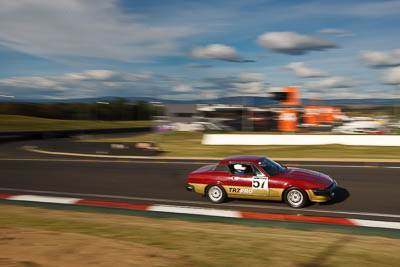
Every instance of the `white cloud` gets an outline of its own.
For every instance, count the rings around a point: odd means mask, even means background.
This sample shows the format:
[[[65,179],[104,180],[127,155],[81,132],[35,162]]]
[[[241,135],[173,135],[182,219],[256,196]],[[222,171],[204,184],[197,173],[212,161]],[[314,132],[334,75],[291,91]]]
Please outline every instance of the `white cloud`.
[[[14,78],[0,79],[0,87],[4,93],[24,98],[29,97],[39,98],[48,97],[52,97],[71,98],[93,96],[93,94],[106,95],[116,95],[119,93],[130,96],[138,92],[145,93],[148,87],[142,85],[149,79],[157,79],[157,77],[150,72],[136,73],[130,73],[118,72],[107,70],[87,70],[82,72],[68,73],[60,76],[40,77],[18,77]],[[137,86],[140,82],[142,86]],[[131,89],[135,89],[134,93]]]
[[[335,48],[336,44],[328,40],[323,39],[316,37],[308,35],[304,35],[293,32],[268,32],[259,36],[256,41],[259,45],[263,47],[279,53],[282,53],[292,55],[301,55],[305,54],[310,51],[321,51],[330,48]]]
[[[396,67],[383,71],[382,74],[382,79],[385,84],[387,84],[400,85],[400,67]]]
[[[359,83],[349,78],[342,77],[338,76],[334,76],[332,77],[328,77],[324,79],[317,81],[312,81],[305,83],[305,88],[315,90],[321,89],[340,88],[346,88],[353,87],[359,85]]]
[[[382,67],[399,66],[400,64],[400,49],[396,49],[388,52],[374,51],[368,51],[361,53],[360,58],[365,64],[371,67]]]
[[[233,84],[235,88],[235,92],[241,94],[254,94],[261,95],[265,96],[267,90],[262,82],[248,82],[246,83],[233,83]]]
[[[73,81],[107,81],[117,77],[119,74],[115,72],[107,70],[88,70],[83,72],[77,73],[68,73],[64,75],[64,79],[66,80]]]
[[[317,32],[324,34],[335,35],[341,37],[350,37],[354,36],[354,34],[340,29],[331,28],[327,28],[325,29],[320,30]]]
[[[1,95],[0,93],[0,98],[15,98],[15,96],[7,95]]]
[[[148,57],[170,55],[176,53],[180,39],[189,36],[198,31],[189,25],[155,25],[150,18],[140,15],[122,13],[115,0],[33,0],[2,0],[0,12],[0,44],[18,51],[48,58],[61,58],[66,56],[89,57],[103,58],[130,62],[141,60]]]
[[[112,71],[106,70],[89,70],[85,72],[89,80],[109,80],[116,76],[116,73]]]
[[[193,86],[191,86],[187,84],[180,84],[178,85],[177,85],[173,87],[172,86],[172,91],[175,92],[181,93],[185,93],[194,91],[192,87]]]
[[[328,28],[320,30],[318,32],[326,34],[341,34],[346,33],[344,32],[346,31],[337,29],[331,28]]]
[[[45,89],[52,88],[57,89],[58,87],[56,82],[50,79],[41,77],[23,77],[19,78],[15,78],[1,79],[0,81],[0,85],[2,86],[13,87],[34,88],[38,88]]]
[[[239,75],[239,81],[246,82],[260,82],[264,80],[265,78],[263,74],[259,73],[242,73],[240,74]]]
[[[152,72],[136,73],[128,73],[116,72],[108,70],[98,70],[87,70],[82,72],[76,73],[68,73],[62,76],[61,80],[65,82],[75,82],[90,81],[94,81],[115,82],[113,83],[122,82],[135,82],[133,81],[148,79],[152,77]]]
[[[154,76],[152,72],[150,71],[145,71],[147,72],[139,73],[127,73],[123,75],[124,80],[128,81],[132,81],[144,80],[152,78]]]
[[[205,99],[213,99],[222,97],[226,96],[223,94],[222,95],[220,90],[203,90],[205,91],[200,91],[198,95],[196,96],[192,96],[192,98],[196,98],[204,100]]]
[[[327,74],[318,70],[306,67],[303,62],[292,62],[286,66],[286,68],[295,72],[295,74],[299,77],[306,78],[323,77]]]
[[[245,62],[248,60],[243,60],[238,53],[235,48],[228,46],[220,44],[211,44],[204,47],[194,47],[191,51],[191,56],[198,58],[214,59],[233,62]]]
[[[264,81],[265,79],[264,75],[260,73],[241,73],[236,76],[222,76],[211,78],[206,79],[207,86],[202,87],[198,89],[207,89],[203,91],[217,90],[221,92],[225,96],[234,96],[246,94],[247,95],[258,95],[265,96],[267,92],[267,88]]]

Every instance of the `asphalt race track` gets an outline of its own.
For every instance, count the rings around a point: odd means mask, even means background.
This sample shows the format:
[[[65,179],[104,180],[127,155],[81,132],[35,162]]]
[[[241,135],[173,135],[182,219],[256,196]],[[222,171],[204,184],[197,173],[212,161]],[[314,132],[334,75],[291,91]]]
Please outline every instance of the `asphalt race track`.
[[[25,151],[22,147],[27,146],[38,145],[38,141],[25,141],[0,144],[0,194],[27,194],[76,197],[131,201],[135,203],[159,203],[184,206],[211,207],[218,209],[226,209],[246,211],[254,211],[295,214],[382,220],[387,220],[400,222],[400,200],[398,196],[400,187],[400,163],[304,162],[280,162],[289,166],[311,169],[325,173],[337,180],[339,187],[336,192],[337,196],[331,203],[313,204],[300,210],[291,209],[284,203],[268,201],[242,200],[231,200],[223,204],[213,205],[206,198],[194,193],[185,191],[187,174],[200,166],[217,161],[167,160],[111,159],[71,157],[59,155],[49,155]]]

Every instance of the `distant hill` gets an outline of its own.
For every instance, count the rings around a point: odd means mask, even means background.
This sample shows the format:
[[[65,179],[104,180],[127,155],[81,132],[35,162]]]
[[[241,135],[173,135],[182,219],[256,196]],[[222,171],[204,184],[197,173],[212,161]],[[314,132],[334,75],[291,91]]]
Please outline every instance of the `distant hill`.
[[[108,96],[104,96],[106,97],[87,98],[83,98],[61,99],[33,99],[11,98],[5,99],[0,98],[0,102],[19,102],[40,103],[88,103],[103,102],[107,102],[111,101],[115,99],[122,98],[128,100],[129,102],[146,101],[144,102],[158,101],[157,99],[148,97],[122,97]]]
[[[400,99],[384,99],[374,98],[371,98],[367,99],[333,99],[323,100],[324,105],[389,105],[398,104],[400,103]],[[309,100],[303,100],[304,103],[308,103],[311,101]]]
[[[238,96],[235,97],[228,97],[213,99],[191,100],[180,100],[160,99],[148,97],[122,97],[123,98],[131,102],[143,101],[148,102],[175,103],[190,104],[233,104],[251,106],[263,106],[275,104],[279,102],[268,97]],[[343,105],[389,105],[400,104],[400,99],[390,99],[370,98],[368,99],[329,99],[314,101],[316,100],[302,99],[302,105],[330,105],[334,106]],[[38,99],[20,99],[16,98],[12,99],[6,98],[0,98],[0,102],[21,102],[44,103],[83,103],[106,102],[110,101],[116,98],[121,98],[121,97],[107,96],[106,97],[88,98],[82,98],[58,100]]]

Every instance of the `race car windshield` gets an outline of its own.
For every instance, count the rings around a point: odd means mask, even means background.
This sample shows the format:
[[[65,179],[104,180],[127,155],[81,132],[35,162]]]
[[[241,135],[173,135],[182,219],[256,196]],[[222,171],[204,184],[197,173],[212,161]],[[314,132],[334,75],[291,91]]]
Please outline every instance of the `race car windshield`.
[[[285,171],[287,169],[276,162],[270,159],[266,158],[264,158],[261,162],[257,163],[270,175],[273,176],[281,173]]]

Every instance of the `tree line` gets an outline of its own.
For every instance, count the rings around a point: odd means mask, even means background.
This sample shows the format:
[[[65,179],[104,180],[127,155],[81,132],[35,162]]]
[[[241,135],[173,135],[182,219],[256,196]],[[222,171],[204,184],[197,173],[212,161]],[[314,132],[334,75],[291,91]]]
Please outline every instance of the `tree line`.
[[[74,120],[93,120],[116,121],[141,120],[151,120],[153,116],[158,116],[163,114],[163,109],[159,106],[155,106],[143,101],[139,101],[135,103],[131,103],[122,98],[118,98],[111,101],[92,103],[36,103],[14,102],[0,103],[0,114],[7,115],[22,115],[53,119]]]

